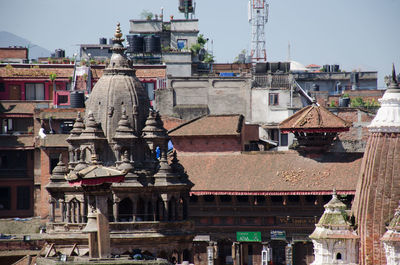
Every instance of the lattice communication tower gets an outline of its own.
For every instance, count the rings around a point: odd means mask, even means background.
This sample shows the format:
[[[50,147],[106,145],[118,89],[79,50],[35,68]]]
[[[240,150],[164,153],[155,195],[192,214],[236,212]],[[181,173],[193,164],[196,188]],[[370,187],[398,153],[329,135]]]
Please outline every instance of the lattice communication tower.
[[[268,12],[269,6],[266,2],[266,0],[249,0],[249,4],[248,11],[249,21],[252,26],[251,41],[251,57],[253,63],[262,62],[266,62],[267,58],[266,50],[265,45],[266,47],[265,32],[265,25],[268,21]]]

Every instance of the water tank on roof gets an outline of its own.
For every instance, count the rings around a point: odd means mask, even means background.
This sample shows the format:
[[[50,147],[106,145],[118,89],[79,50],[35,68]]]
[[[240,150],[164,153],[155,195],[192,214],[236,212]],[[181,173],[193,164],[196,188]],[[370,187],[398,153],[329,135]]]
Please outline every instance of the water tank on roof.
[[[143,53],[144,51],[144,40],[143,36],[135,35],[128,35],[127,37],[129,45],[129,47],[128,52],[135,53]]]
[[[265,74],[267,71],[267,63],[256,63],[256,70],[255,68],[256,74]]]
[[[357,72],[352,72],[350,76],[350,80],[351,84],[357,84],[359,80],[359,73]]]
[[[348,107],[350,104],[350,98],[340,98],[339,101],[339,107]]]
[[[280,63],[276,62],[273,62],[269,64],[270,66],[270,71],[273,73],[277,72],[279,69]]]
[[[161,41],[160,36],[156,35],[150,35],[145,37],[144,38],[145,53],[161,53]]]
[[[101,38],[99,38],[99,44],[104,45],[108,44],[107,43],[107,39],[103,37]]]
[[[187,7],[187,11],[190,13],[193,12],[193,1],[191,0],[179,0],[179,8],[178,8],[180,12],[185,12]]]
[[[84,108],[85,106],[84,101],[85,103],[84,96],[84,92],[82,91],[72,91],[70,95],[70,107],[73,108]]]
[[[332,71],[335,72],[339,72],[340,67],[338,67],[340,66],[336,64],[331,66],[333,67]]]
[[[64,58],[65,56],[65,50],[61,49],[56,49],[55,52],[55,58]]]
[[[289,72],[290,70],[290,62],[281,62],[279,68],[279,70],[285,73]]]

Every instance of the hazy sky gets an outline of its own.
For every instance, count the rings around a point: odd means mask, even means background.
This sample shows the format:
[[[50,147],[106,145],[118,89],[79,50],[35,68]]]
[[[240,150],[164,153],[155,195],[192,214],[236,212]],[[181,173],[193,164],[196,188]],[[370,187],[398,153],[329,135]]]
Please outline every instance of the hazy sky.
[[[390,73],[392,61],[400,71],[400,0],[267,0],[270,6],[269,21],[266,26],[266,45],[268,61],[287,60],[289,41],[291,48],[291,59],[306,65],[311,63],[320,64],[340,64],[342,69],[349,71],[356,69],[379,71],[379,86],[383,87],[383,76]],[[164,6],[164,17],[169,20],[170,14],[177,18],[184,18],[178,10],[178,0],[64,0],[0,0],[0,30],[5,30],[27,39],[36,44],[53,51],[58,48],[64,48],[68,56],[79,50],[79,43],[98,43],[99,37],[111,37],[119,20],[124,35],[129,33],[129,19],[139,19],[141,12],[145,9],[154,13],[160,13],[160,8]],[[199,20],[200,33],[213,40],[213,49],[217,62],[232,62],[241,50],[250,48],[250,27],[247,17],[247,0],[196,0],[196,16]]]

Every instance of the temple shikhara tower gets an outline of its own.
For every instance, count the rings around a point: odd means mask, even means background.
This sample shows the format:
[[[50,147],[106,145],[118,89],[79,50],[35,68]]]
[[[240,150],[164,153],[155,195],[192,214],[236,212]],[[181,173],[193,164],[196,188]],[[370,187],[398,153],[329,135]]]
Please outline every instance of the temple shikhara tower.
[[[370,134],[362,162],[357,190],[352,210],[354,214],[360,240],[359,260],[360,264],[371,264],[375,265],[387,263],[383,241],[390,243],[390,238],[386,237],[381,240],[388,226],[393,218],[400,199],[400,88],[396,79],[396,75],[393,67],[392,79],[389,86],[384,95],[380,100],[381,106],[376,116],[369,126]],[[389,230],[397,227],[390,228]]]
[[[83,256],[88,254],[92,257],[105,258],[130,252],[134,249],[140,249],[154,256],[179,261],[189,261],[193,234],[193,224],[188,219],[188,196],[192,185],[175,155],[170,164],[167,159],[169,136],[164,128],[159,114],[151,109],[146,92],[135,75],[135,71],[124,53],[122,34],[118,23],[113,42],[112,57],[102,76],[95,85],[86,105],[85,114],[78,114],[70,135],[67,140],[69,147],[69,155],[68,164],[62,163],[62,157],[54,170],[47,188],[50,195],[50,211],[48,227],[48,233],[44,235],[46,242],[59,252]],[[160,151],[160,157],[156,157],[156,149]]]

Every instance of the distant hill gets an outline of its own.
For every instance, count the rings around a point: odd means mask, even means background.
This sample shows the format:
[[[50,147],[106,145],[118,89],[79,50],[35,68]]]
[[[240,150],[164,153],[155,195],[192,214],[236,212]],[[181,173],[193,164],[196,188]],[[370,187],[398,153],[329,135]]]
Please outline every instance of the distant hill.
[[[6,31],[0,31],[0,47],[19,46],[28,47],[28,45],[30,45],[29,52],[29,59],[36,59],[39,57],[50,57],[51,53],[50,51],[44,48],[39,46],[32,43],[28,40],[11,33]]]

